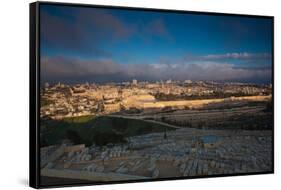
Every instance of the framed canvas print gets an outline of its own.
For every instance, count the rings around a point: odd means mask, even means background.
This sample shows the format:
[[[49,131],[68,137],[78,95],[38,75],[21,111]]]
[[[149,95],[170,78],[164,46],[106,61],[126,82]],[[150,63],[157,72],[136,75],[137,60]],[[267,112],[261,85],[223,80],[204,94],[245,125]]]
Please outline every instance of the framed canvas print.
[[[153,181],[273,173],[274,169],[274,76],[274,37],[273,32],[274,18],[270,16],[247,15],[124,7],[44,2],[30,3],[30,186],[36,188]]]

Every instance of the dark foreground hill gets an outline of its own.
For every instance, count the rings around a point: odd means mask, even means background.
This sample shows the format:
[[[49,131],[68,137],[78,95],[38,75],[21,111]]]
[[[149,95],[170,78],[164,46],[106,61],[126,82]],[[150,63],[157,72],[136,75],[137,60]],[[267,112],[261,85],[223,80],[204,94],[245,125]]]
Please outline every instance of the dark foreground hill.
[[[75,144],[85,143],[88,147],[94,143],[97,145],[105,145],[111,143],[125,143],[127,137],[146,134],[156,132],[164,132],[167,130],[174,130],[163,125],[134,119],[120,118],[109,117],[105,116],[99,117],[79,117],[63,120],[41,119],[41,147],[50,145],[59,144],[65,139],[71,140]]]

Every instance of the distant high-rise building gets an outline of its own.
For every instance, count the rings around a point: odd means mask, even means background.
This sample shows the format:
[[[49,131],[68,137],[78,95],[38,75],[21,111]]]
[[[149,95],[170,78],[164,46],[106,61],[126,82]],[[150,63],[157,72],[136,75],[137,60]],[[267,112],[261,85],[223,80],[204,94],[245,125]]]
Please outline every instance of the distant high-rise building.
[[[168,84],[172,83],[172,80],[170,79],[165,82]]]
[[[190,80],[185,80],[184,82],[188,84],[191,84],[193,82]]]
[[[49,83],[47,81],[44,85],[45,88],[49,88]]]
[[[132,82],[133,85],[137,85],[137,80],[135,79],[133,79]]]
[[[57,87],[61,87],[61,83],[59,82],[54,86]]]

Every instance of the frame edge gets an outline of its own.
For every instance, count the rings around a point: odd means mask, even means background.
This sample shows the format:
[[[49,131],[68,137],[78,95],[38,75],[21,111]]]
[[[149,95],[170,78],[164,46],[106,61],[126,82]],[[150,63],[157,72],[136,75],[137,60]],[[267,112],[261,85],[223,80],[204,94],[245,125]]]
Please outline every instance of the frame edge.
[[[38,168],[39,164],[38,149],[38,137],[37,118],[36,120],[37,114],[37,95],[36,91],[37,91],[36,79],[38,74],[37,71],[37,55],[38,41],[37,37],[38,31],[38,2],[34,2],[29,4],[29,186],[35,188],[39,188],[39,177]]]

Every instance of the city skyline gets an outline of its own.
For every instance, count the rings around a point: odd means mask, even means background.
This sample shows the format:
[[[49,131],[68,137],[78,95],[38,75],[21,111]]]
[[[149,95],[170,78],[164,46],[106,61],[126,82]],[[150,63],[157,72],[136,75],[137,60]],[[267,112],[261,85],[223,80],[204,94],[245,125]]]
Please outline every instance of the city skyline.
[[[58,82],[71,83],[95,82],[99,83],[108,82],[122,82],[134,79],[141,81],[180,80],[203,80],[226,81],[262,83],[271,83],[272,63],[272,19],[254,17],[205,15],[186,13],[151,12],[143,11],[94,8],[84,8],[65,6],[42,5],[41,10],[41,81],[54,83]]]

